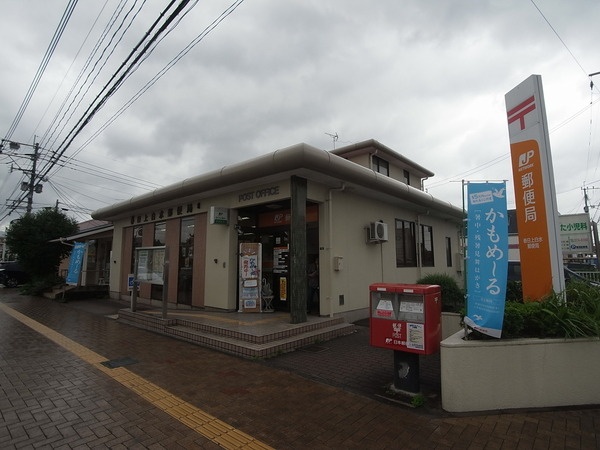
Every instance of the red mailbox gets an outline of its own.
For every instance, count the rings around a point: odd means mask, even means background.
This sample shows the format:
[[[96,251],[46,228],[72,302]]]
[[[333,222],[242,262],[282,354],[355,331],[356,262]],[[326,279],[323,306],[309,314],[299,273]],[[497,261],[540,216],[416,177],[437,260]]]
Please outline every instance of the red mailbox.
[[[437,285],[377,283],[370,286],[370,342],[372,346],[420,354],[432,354],[439,351],[441,336],[441,288]]]

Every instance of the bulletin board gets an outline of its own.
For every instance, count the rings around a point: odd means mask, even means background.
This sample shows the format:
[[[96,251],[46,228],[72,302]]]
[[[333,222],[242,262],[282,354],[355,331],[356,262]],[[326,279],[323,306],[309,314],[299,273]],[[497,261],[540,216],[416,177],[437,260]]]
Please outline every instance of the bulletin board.
[[[262,266],[261,257],[262,247],[260,243],[240,243],[239,270],[239,278],[240,282],[239,291],[239,312],[261,312],[261,286]]]
[[[136,256],[135,277],[138,282],[148,282],[153,284],[164,285],[164,279],[165,246],[159,246],[155,247],[145,247],[135,248]]]

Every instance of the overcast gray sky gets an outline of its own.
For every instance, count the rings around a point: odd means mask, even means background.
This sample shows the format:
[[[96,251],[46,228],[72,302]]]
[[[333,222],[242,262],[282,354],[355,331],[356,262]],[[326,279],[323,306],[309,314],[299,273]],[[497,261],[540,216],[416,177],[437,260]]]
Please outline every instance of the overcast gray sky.
[[[245,0],[119,116],[115,114],[235,1],[199,1],[92,119],[63,154],[74,159],[53,168],[41,194],[35,196],[34,207],[51,206],[58,200],[79,221],[86,220],[85,209],[93,210],[207,171],[302,142],[328,150],[335,144],[329,134],[338,134],[337,147],[373,138],[436,173],[424,185],[432,195],[460,206],[462,201],[462,180],[509,180],[509,207],[514,207],[504,95],[531,74],[542,75],[560,214],[583,213],[583,187],[587,185],[591,205],[600,204],[600,162],[600,89],[591,90],[588,74],[600,71],[600,2],[589,0],[452,0],[286,0]],[[148,1],[121,39],[122,32],[143,1],[79,0],[28,107],[9,139],[29,144],[40,141],[45,156],[57,148],[168,2]],[[0,137],[6,137],[67,6],[68,0],[0,0],[2,38],[0,42]],[[6,214],[5,199],[17,198],[23,173],[10,167],[28,169],[30,148],[22,147],[12,159],[0,154],[0,218]],[[83,81],[90,70],[76,80],[118,6],[124,6],[116,24],[125,23],[112,42],[119,42],[103,68],[99,62],[85,85]],[[15,213],[0,223],[0,230],[19,215]],[[598,218],[600,208],[591,210],[592,218]],[[115,24],[97,55],[111,38]],[[600,75],[592,78],[600,86]]]

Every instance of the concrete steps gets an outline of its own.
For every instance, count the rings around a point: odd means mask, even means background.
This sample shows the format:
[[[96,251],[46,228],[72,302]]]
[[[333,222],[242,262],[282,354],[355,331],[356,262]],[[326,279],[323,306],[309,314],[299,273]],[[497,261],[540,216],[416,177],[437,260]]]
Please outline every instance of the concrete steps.
[[[205,347],[248,358],[268,358],[303,347],[355,332],[355,325],[346,322],[341,318],[313,318],[308,322],[300,324],[281,324],[271,327],[259,327],[261,330],[240,330],[218,324],[175,318],[162,319],[156,315],[143,312],[132,312],[128,310],[120,310],[118,321],[169,336]]]
[[[54,287],[51,291],[43,292],[43,297],[54,300],[59,300],[64,297],[67,300],[91,298],[99,298],[108,296],[109,290],[109,285],[103,285],[81,286],[65,285]]]
[[[52,288],[52,290],[44,292],[43,295],[46,298],[54,300],[59,299],[61,299],[64,295],[66,299],[66,297],[68,292],[76,288],[76,286],[66,285],[62,285],[64,286],[56,286]]]

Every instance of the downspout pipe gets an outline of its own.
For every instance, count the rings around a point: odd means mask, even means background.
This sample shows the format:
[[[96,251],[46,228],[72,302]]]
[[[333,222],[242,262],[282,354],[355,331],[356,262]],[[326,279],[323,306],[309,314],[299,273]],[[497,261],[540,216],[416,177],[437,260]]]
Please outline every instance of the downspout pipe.
[[[332,253],[333,245],[333,203],[332,201],[334,192],[342,192],[345,190],[346,186],[345,182],[342,182],[340,187],[336,188],[331,188],[328,192],[328,243],[329,259],[328,264],[331,274],[331,267],[333,255]],[[329,315],[332,319],[334,315],[333,310],[333,292],[332,283],[330,280],[329,284],[328,295],[328,299],[330,310]],[[323,268],[323,265],[319,266]]]
[[[417,236],[417,269],[418,279],[422,278],[422,269],[423,265],[422,258],[423,244],[422,239],[423,237],[421,231],[421,218],[430,214],[428,209],[425,214],[417,214],[417,228],[416,232]]]

